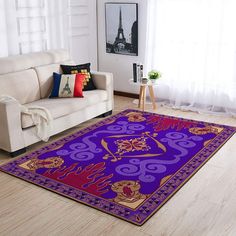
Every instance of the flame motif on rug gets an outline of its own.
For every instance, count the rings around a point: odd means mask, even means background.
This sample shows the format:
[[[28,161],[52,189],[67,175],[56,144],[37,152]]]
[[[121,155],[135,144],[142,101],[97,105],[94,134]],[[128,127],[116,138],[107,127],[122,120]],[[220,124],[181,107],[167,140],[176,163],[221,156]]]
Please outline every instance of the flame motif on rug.
[[[43,175],[51,179],[60,180],[61,182],[69,185],[79,189],[83,189],[92,194],[99,196],[107,192],[108,190],[107,185],[108,187],[110,183],[109,179],[111,179],[113,175],[114,174],[112,174],[105,176],[103,172],[105,168],[105,162],[95,164],[91,164],[83,168],[77,163],[72,164],[68,167],[64,166],[53,170],[47,170]]]
[[[236,131],[234,127],[189,120],[133,110],[126,110],[116,115],[112,116],[67,137],[61,139],[35,151],[13,160],[1,166],[0,170],[80,202],[138,225],[142,225],[151,216],[192,176],[196,173],[199,168],[211,158]]]

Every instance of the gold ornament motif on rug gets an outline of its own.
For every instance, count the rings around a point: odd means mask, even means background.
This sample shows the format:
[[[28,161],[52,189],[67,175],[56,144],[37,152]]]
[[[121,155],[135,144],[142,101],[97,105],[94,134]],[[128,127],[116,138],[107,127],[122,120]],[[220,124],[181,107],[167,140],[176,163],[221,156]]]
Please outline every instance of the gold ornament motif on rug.
[[[131,112],[125,115],[128,117],[128,121],[133,122],[141,122],[146,120],[146,119],[143,115],[142,113],[136,112]]]
[[[21,167],[28,170],[34,171],[40,168],[57,168],[61,166],[64,162],[64,160],[62,158],[58,157],[50,157],[45,159],[39,160],[41,159],[34,158],[19,165]]]
[[[120,181],[112,184],[111,187],[112,191],[114,191],[117,195],[113,200],[113,201],[131,208],[134,209],[138,207],[149,195],[146,195],[139,192],[139,191],[141,187],[138,181],[124,180],[125,181]]]
[[[138,151],[146,151],[150,150],[150,146],[148,146],[146,142],[147,138],[148,137],[140,137],[127,140],[129,139],[123,140],[119,140],[115,141],[116,146],[117,144],[118,149],[116,153],[115,154],[119,155],[123,155],[124,153]]]
[[[161,155],[165,153],[166,152],[166,148],[162,143],[158,141],[158,140],[154,138],[157,137],[157,133],[155,133],[151,135],[150,132],[145,132],[139,135],[117,135],[109,136],[105,138],[102,139],[101,144],[106,151],[109,152],[102,158],[105,160],[111,158],[111,162],[115,162],[120,160],[123,158],[136,158],[153,157]],[[112,142],[117,146],[117,150],[114,154],[109,147],[110,139],[114,139],[116,140]],[[153,154],[151,148],[148,144],[147,146],[147,141],[152,142],[155,147],[154,149],[153,147]],[[159,153],[157,153],[157,148],[161,149]],[[146,151],[150,151],[149,152],[144,154],[142,153]]]
[[[202,135],[210,133],[219,134],[223,129],[223,128],[211,126],[206,126],[204,127],[197,127],[189,128],[189,132],[196,135]]]

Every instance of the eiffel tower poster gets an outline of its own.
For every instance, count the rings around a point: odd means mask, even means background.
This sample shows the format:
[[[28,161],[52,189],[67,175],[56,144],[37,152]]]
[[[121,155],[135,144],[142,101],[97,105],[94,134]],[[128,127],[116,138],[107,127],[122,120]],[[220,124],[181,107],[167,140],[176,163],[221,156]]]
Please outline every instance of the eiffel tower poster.
[[[105,3],[106,25],[106,52],[109,53],[128,55],[137,56],[138,54],[138,3]]]

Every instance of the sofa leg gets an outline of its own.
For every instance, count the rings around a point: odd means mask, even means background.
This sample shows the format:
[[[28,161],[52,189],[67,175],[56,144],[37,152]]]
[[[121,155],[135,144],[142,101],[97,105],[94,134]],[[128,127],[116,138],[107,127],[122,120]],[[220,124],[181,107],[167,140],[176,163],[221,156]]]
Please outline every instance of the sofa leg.
[[[9,153],[11,157],[15,157],[22,154],[26,152],[26,148],[23,148],[16,151],[12,152]]]
[[[109,111],[104,113],[96,117],[97,118],[103,118],[108,116],[112,114],[112,110]]]
[[[102,117],[106,117],[110,115],[112,115],[112,110],[109,111],[102,114]]]

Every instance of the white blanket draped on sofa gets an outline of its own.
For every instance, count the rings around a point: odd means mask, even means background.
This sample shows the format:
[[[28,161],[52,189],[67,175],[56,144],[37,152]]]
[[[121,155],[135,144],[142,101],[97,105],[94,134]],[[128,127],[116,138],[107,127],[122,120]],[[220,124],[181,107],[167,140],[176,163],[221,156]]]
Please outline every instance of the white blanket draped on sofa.
[[[33,106],[27,107],[23,105],[22,105],[13,97],[7,95],[3,95],[1,96],[0,97],[0,102],[3,101],[7,101],[11,100],[17,102],[19,105],[22,113],[26,114],[31,116],[34,126],[35,124],[36,130],[36,135],[42,140],[46,142],[49,138],[50,136],[50,132],[52,128],[52,117],[50,113],[46,108],[38,106]]]

